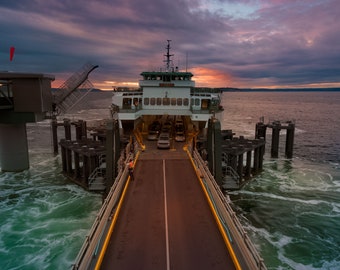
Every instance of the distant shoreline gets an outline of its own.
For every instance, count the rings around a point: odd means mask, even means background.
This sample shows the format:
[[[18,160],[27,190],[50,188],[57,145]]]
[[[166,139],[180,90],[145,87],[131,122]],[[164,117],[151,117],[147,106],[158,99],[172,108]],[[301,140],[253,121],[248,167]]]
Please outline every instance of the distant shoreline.
[[[340,88],[280,88],[276,89],[258,88],[259,89],[255,88],[256,89],[247,88],[241,89],[243,88],[237,89],[239,88],[222,88],[220,89],[224,92],[340,92]]]
[[[276,89],[258,88],[253,88],[255,89],[249,88],[216,88],[214,89],[219,89],[223,92],[340,92],[340,88],[285,88],[279,89],[281,88]],[[113,90],[92,89],[91,92],[113,92]],[[52,91],[56,91],[58,89],[52,88]]]

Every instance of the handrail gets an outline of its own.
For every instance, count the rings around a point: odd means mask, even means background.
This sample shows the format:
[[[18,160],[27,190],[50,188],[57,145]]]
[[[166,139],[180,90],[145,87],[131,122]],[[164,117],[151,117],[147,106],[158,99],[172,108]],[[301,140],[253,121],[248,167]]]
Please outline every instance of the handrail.
[[[190,150],[187,152],[192,153],[191,157],[192,157],[204,180],[204,183],[207,189],[210,197],[214,202],[215,211],[217,212],[221,222],[225,225],[225,231],[229,238],[229,240],[237,245],[244,258],[250,269],[259,269],[263,270],[267,269],[262,258],[260,256],[258,252],[230,205],[229,197],[224,195],[215,180],[208,168],[199,154],[197,150],[191,151]],[[233,240],[238,239],[235,241]]]
[[[138,143],[141,148],[142,151],[144,151],[146,147],[143,141],[143,137],[139,129],[135,129],[134,132],[135,137]],[[136,150],[136,147],[135,148]]]
[[[127,181],[128,171],[127,166],[125,166],[120,169],[116,178],[99,212],[98,213],[89,233],[84,242],[72,267],[73,270],[77,270],[88,269],[97,253],[100,245],[102,244],[104,233],[108,226],[110,222],[113,209],[115,209],[117,202],[119,201],[120,195]],[[125,164],[131,158],[128,154],[125,160]]]
[[[222,154],[222,163],[223,161],[226,165],[227,171],[231,173],[230,174],[235,180],[240,178],[240,177],[236,171],[231,166],[227,165],[227,161],[226,161],[228,158],[226,153],[224,151]]]
[[[96,180],[99,175],[103,176],[103,169],[102,164],[107,161],[105,161],[106,157],[104,154],[101,154],[99,157],[99,163],[98,167],[95,168],[92,172],[88,178],[88,186],[91,186],[95,180]]]
[[[100,167],[96,167],[92,172],[88,178],[88,186],[91,186],[101,173],[101,169]]]
[[[240,177],[236,171],[230,166],[226,166],[226,175],[230,175],[235,181],[235,182],[239,184],[240,180]]]
[[[222,162],[223,162],[227,165],[225,166],[226,170],[226,174],[224,175],[228,175],[231,176],[234,181],[239,185],[241,180],[241,176],[236,172],[234,168],[228,165],[227,164],[226,159],[227,161],[226,153],[222,153]]]

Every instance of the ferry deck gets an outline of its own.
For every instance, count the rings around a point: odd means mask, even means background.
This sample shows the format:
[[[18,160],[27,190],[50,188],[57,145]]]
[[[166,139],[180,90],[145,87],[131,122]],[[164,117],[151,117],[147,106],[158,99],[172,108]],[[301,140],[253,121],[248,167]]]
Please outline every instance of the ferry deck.
[[[159,150],[153,149],[142,153],[136,163],[134,181],[130,181],[123,204],[101,264],[101,269],[235,269],[234,264],[217,226],[210,208],[194,169],[186,153],[179,146],[179,149],[165,150]]]
[[[146,141],[145,151],[138,151],[134,165],[134,179],[128,176],[127,169],[125,176],[126,180],[117,196],[109,194],[104,206],[100,219],[94,226],[94,233],[89,235],[72,269],[266,269],[262,260],[258,255],[255,249],[251,250],[252,244],[245,232],[239,232],[242,228],[241,224],[235,225],[238,221],[232,210],[223,210],[215,194],[218,190],[208,184],[205,173],[200,168],[205,164],[199,164],[194,161],[185,143],[175,142],[169,150],[157,149],[155,141]],[[117,186],[112,188],[119,190]]]

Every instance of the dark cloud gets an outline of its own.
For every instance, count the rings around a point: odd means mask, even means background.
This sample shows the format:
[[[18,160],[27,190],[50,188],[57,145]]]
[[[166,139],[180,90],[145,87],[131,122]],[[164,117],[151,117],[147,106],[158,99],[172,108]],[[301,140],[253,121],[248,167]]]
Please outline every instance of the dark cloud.
[[[100,86],[106,81],[114,83],[137,82],[142,70],[159,68],[162,64],[167,38],[172,40],[175,65],[179,64],[183,67],[188,57],[189,67],[199,72],[215,73],[218,78],[230,78],[230,81],[197,81],[197,84],[217,86],[216,84],[246,87],[291,85],[292,86],[325,83],[339,84],[340,58],[339,44],[340,38],[338,34],[340,11],[340,2],[335,0],[312,0],[308,1],[284,0],[210,0],[142,0],[138,1],[126,0],[67,0],[63,1],[55,0],[23,0],[19,1],[0,1],[0,70],[53,73],[58,80],[64,80],[85,63],[90,61],[101,66],[91,77],[91,81]],[[251,5],[249,17],[236,17],[224,12],[228,8],[228,4],[237,4],[239,12]],[[16,46],[16,54],[13,62],[9,62],[9,46]]]

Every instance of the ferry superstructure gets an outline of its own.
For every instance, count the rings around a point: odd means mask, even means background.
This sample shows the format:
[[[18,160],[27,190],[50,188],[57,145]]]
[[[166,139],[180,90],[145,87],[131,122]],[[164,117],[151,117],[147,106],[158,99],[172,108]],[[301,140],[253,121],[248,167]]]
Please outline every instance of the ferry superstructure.
[[[201,88],[195,87],[195,81],[191,78],[194,76],[191,72],[185,71],[180,71],[178,67],[173,67],[170,52],[170,39],[166,47],[165,62],[166,66],[158,71],[145,71],[140,74],[142,78],[139,82],[139,89],[118,88],[114,91],[112,99],[112,111],[118,114],[119,127],[123,130],[134,128],[142,122],[149,123],[154,120],[163,116],[182,116],[190,120],[192,126],[200,130],[204,130],[207,126],[209,118],[221,110],[221,90],[212,88]]]

